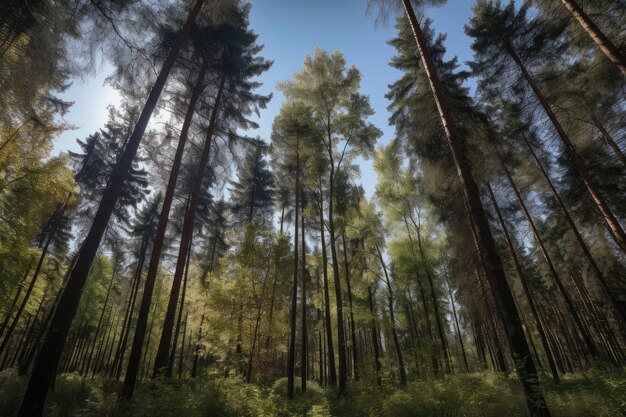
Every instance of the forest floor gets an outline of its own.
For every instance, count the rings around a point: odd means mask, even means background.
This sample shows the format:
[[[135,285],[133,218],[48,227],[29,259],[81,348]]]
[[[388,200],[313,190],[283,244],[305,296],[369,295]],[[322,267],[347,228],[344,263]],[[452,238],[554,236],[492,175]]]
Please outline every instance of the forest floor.
[[[141,384],[130,403],[117,406],[115,400],[118,383],[109,379],[81,377],[75,373],[58,375],[55,389],[49,395],[45,417],[68,417],[72,416],[107,417],[131,416],[136,417],[225,417],[298,416],[319,417],[342,416],[418,417],[447,416],[525,417],[526,413],[519,386],[514,377],[485,372],[447,376],[443,379],[410,382],[404,389],[389,383],[381,387],[361,382],[352,383],[346,396],[339,400],[333,389],[325,389],[313,382],[309,382],[307,392],[296,391],[296,397],[290,401],[286,398],[286,380],[282,379],[269,386],[246,384],[239,378],[210,378],[156,380]],[[626,372],[594,372],[566,376],[559,385],[548,383],[544,384],[548,404],[554,417],[609,417],[626,416]],[[10,370],[0,373],[0,416],[10,417],[17,413],[26,381]]]

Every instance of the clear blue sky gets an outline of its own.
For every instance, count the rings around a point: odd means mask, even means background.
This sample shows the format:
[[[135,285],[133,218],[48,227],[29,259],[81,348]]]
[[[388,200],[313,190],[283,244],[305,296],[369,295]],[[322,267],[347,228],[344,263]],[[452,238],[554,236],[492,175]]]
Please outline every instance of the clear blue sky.
[[[252,133],[268,140],[271,132],[271,124],[283,101],[282,95],[274,89],[277,83],[291,78],[293,73],[300,70],[305,56],[312,53],[317,46],[329,51],[338,50],[343,53],[348,65],[355,65],[362,73],[362,92],[370,96],[371,103],[376,113],[370,120],[385,132],[379,143],[385,143],[393,137],[393,128],[388,126],[387,101],[384,97],[388,86],[400,75],[388,65],[395,51],[386,42],[395,36],[392,20],[387,27],[374,27],[375,15],[366,15],[366,0],[323,0],[313,1],[291,0],[252,0],[251,26],[259,35],[259,42],[265,45],[262,56],[274,60],[274,66],[259,79],[264,85],[259,92],[265,93],[274,92],[274,98],[259,119],[260,129]],[[75,103],[65,120],[79,128],[62,134],[56,144],[56,151],[76,150],[75,139],[84,137],[100,128],[106,120],[108,103],[119,103],[119,95],[109,87],[103,85],[108,68],[105,64],[97,75],[84,81],[77,81],[63,97]],[[470,17],[472,0],[449,0],[447,5],[436,8],[428,8],[425,13],[433,20],[435,29],[448,35],[446,45],[449,56],[458,56],[460,63],[471,59],[470,41],[463,32],[463,26]],[[361,164],[362,183],[368,195],[372,195],[375,184],[375,176],[368,161]]]

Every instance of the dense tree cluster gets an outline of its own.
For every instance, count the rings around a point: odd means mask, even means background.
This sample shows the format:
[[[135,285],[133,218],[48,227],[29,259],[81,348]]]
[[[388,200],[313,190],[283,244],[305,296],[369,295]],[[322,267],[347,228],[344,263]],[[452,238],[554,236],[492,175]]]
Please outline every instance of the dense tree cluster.
[[[334,387],[339,398],[348,397],[351,387],[406,387],[413,381],[441,381],[453,375],[486,372],[515,373],[530,416],[551,416],[544,392],[545,380],[557,384],[567,374],[598,369],[622,370],[626,360],[626,158],[624,154],[624,6],[614,2],[476,0],[466,29],[475,54],[466,71],[446,56],[445,39],[423,15],[424,8],[443,1],[369,1],[381,20],[396,18],[397,37],[389,42],[397,52],[390,65],[402,72],[386,94],[395,138],[377,145],[383,133],[368,120],[375,112],[361,88],[361,71],[348,64],[341,53],[318,49],[306,57],[302,69],[276,87],[286,97],[268,138],[251,137],[245,132],[258,127],[254,120],[272,97],[258,93],[258,76],[271,69],[248,19],[251,5],[238,0],[179,2],[37,1],[27,3],[10,1],[0,20],[0,370],[13,368],[28,381],[18,416],[43,416],[48,392],[59,374],[76,373],[84,378],[105,377],[116,385],[118,406],[127,407],[141,382],[180,379],[239,377],[242,383],[268,385],[284,377],[287,399],[319,386]],[[68,127],[58,120],[70,105],[55,96],[92,67],[103,51],[116,70],[109,80],[124,97],[102,128],[78,142],[80,151],[52,156],[53,139]],[[359,183],[359,158],[372,159],[377,178],[375,195],[368,199]],[[156,108],[165,114],[163,126],[148,125]],[[470,77],[477,82],[474,94],[466,86]]]

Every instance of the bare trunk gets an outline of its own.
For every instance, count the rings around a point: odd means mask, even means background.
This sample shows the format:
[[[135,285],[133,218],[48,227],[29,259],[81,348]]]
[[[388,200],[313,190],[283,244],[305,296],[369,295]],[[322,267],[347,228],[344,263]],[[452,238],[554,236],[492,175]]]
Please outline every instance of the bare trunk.
[[[325,227],[323,215],[323,192],[320,188],[320,206],[319,210],[320,222],[320,230],[323,274],[324,296],[324,314],[327,348],[326,352],[328,359],[329,365],[328,380],[328,384],[332,385],[336,385],[337,381],[333,342],[332,335],[330,305],[328,275],[328,262],[326,249],[325,232],[324,234]]]
[[[220,83],[211,114],[210,121],[206,136],[193,186],[189,208],[185,214],[181,238],[176,267],[159,345],[155,359],[154,370],[154,375],[157,375],[161,369],[166,367],[168,361],[174,323],[175,312],[176,308],[188,250],[190,246],[193,230],[196,211],[201,192],[205,169],[208,164],[214,131],[217,120],[217,116],[220,106],[226,78],[223,73]]]
[[[289,352],[287,374],[288,382],[287,386],[289,399],[293,399],[294,395],[295,369],[296,336],[297,304],[298,274],[298,265],[299,261],[298,250],[299,242],[298,238],[299,234],[299,228],[298,224],[300,200],[300,160],[299,151],[296,151],[296,169],[294,207],[295,212],[294,219],[294,261],[293,282],[291,294],[290,325]]]
[[[553,380],[558,383],[560,380],[555,364],[554,359],[546,335],[545,330],[540,320],[534,300],[529,288],[527,280],[520,263],[507,227],[502,215],[498,204],[490,184],[486,184],[504,235],[521,283],[528,302],[539,333],[540,339],[546,355],[552,376]]]
[[[60,355],[65,343],[68,332],[77,310],[84,284],[103,235],[122,190],[147,125],[179,52],[189,33],[194,22],[202,7],[205,0],[198,0],[187,19],[166,59],[151,91],[132,134],[119,161],[113,170],[88,234],[83,243],[51,321],[50,328],[46,336],[40,353],[35,362],[27,388],[17,417],[41,417],[48,391],[48,386],[54,379]]]
[[[581,178],[597,208],[604,218],[610,233],[623,252],[626,253],[626,234],[608,205],[593,181],[581,157],[573,145],[569,137],[560,123],[555,114],[538,85],[532,77],[513,48],[511,44],[507,42],[505,48],[520,70],[524,78],[530,86],[547,114],[564,145],[566,151],[573,162]]]
[[[385,279],[389,294],[388,298],[392,337],[398,361],[400,379],[400,383],[405,386],[406,382],[406,372],[405,370],[403,356],[397,334],[395,317],[394,306],[394,300],[393,291],[387,270],[387,267],[381,253],[380,249],[377,244],[376,247],[377,253],[384,273]]]
[[[597,45],[612,63],[616,65],[623,74],[626,75],[626,60],[614,44],[612,43],[574,0],[562,0],[563,3],[576,19],[584,30]]]

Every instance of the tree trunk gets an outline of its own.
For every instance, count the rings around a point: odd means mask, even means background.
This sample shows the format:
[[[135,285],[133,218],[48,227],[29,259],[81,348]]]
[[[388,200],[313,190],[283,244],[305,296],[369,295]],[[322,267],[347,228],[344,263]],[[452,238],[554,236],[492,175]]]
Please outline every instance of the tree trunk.
[[[155,358],[154,371],[154,375],[157,375],[161,369],[167,366],[174,322],[174,318],[187,254],[189,248],[194,225],[196,211],[202,188],[202,184],[206,167],[208,163],[217,116],[220,105],[226,79],[226,75],[222,74],[220,83],[212,111],[210,121],[193,187],[189,208],[185,214],[177,262],[167,309],[158,350]]]
[[[521,283],[528,302],[539,333],[540,339],[545,352],[553,380],[558,383],[560,380],[555,364],[554,359],[546,335],[545,330],[539,318],[538,312],[525,275],[520,263],[507,227],[496,199],[490,184],[487,184],[488,191],[493,204],[504,235]]]
[[[287,374],[288,382],[287,386],[289,399],[293,399],[294,395],[295,365],[295,355],[297,308],[298,271],[299,258],[298,253],[299,239],[298,241],[299,231],[298,220],[299,216],[300,194],[300,160],[299,151],[296,151],[296,167],[295,188],[294,211],[295,209],[294,222],[294,261],[293,282],[291,294],[290,327],[289,350]]]
[[[185,267],[185,274],[184,272],[182,291],[179,302],[179,306],[176,324],[173,341],[167,368],[165,376],[169,378],[172,376],[174,365],[178,340],[179,337],[183,311],[186,297],[186,289],[188,284],[189,266],[191,255],[192,241],[193,237],[192,235],[190,242],[189,248],[187,253]]]
[[[375,319],[376,315],[375,311],[371,286],[368,286],[368,301],[370,312],[372,316],[371,334],[374,354],[375,364],[376,381],[378,386],[382,386],[381,375],[381,366],[378,339],[378,331],[375,324]]]
[[[54,379],[57,366],[71,323],[74,318],[88,273],[107,225],[120,195],[147,125],[178,54],[191,29],[194,22],[205,0],[197,1],[184,26],[178,34],[175,42],[166,59],[151,91],[132,134],[122,155],[110,176],[107,188],[104,193],[90,229],[82,245],[70,276],[61,296],[39,355],[35,362],[33,370],[17,417],[41,417],[47,395],[49,383]]]
[[[604,126],[595,114],[591,113],[590,117],[593,124],[600,132],[605,142],[609,145],[625,167],[626,167],[626,156],[621,149],[617,144],[611,135]]]
[[[353,307],[352,292],[350,279],[350,275],[348,259],[348,249],[346,244],[345,229],[342,234],[342,238],[344,253],[344,266],[346,278],[346,282],[348,295],[348,299],[350,311],[350,323],[352,351],[353,369],[354,380],[359,380],[359,376],[356,335]]]
[[[171,207],[185,147],[195,108],[201,92],[207,67],[205,62],[196,81],[179,139],[163,202],[155,235],[151,256],[148,267],[144,289],[131,350],[120,399],[130,399],[133,394],[141,357],[141,352],[145,336],[151,301],[157,274]],[[199,10],[194,9],[195,14],[192,19],[191,24],[197,15],[204,0],[198,0],[196,6]]]
[[[29,300],[38,278],[46,256],[51,242],[63,218],[68,205],[68,201],[71,196],[71,191],[67,196],[66,200],[63,204],[61,209],[48,235],[37,264],[32,278],[13,320],[10,325],[4,338],[0,344],[0,355],[4,352],[11,337]]]
[[[345,331],[344,329],[343,306],[339,268],[339,261],[336,248],[336,235],[334,225],[334,209],[333,205],[334,195],[334,167],[330,169],[329,191],[328,219],[331,254],[336,302],[337,318],[338,350],[338,391],[339,395],[345,394],[347,375]]]
[[[454,323],[455,321],[455,326],[463,359],[464,369],[467,373],[469,370],[468,364],[462,336],[458,318],[454,299],[451,286],[446,276],[446,284],[448,288],[448,291],[452,308]]]
[[[389,293],[389,308],[391,327],[392,337],[397,357],[400,377],[400,383],[405,386],[406,383],[406,372],[404,366],[403,356],[397,334],[395,316],[393,291],[387,270],[387,268],[381,253],[380,249],[377,244],[376,247],[377,252],[384,274],[386,283]]]
[[[308,371],[307,363],[308,357],[308,342],[307,319],[307,300],[306,293],[307,289],[306,282],[306,250],[305,235],[304,204],[303,194],[301,191],[301,211],[300,215],[301,229],[301,305],[302,312],[301,335],[301,388],[302,392],[306,392],[307,385]]]
[[[85,375],[89,372],[93,355],[96,348],[96,345],[102,324],[108,304],[108,302],[115,278],[118,264],[116,259],[114,264],[111,279],[107,291],[102,309],[95,332],[92,344],[89,353],[87,360],[83,369],[82,374]]]
[[[537,97],[562,141],[567,152],[574,164],[581,178],[597,208],[604,218],[610,233],[623,252],[626,253],[626,234],[615,216],[593,181],[581,157],[573,145],[571,141],[542,92],[538,85],[529,73],[510,43],[506,40],[505,48],[520,70],[523,76]]]
[[[584,30],[597,45],[612,63],[616,65],[623,74],[626,75],[626,60],[622,55],[616,46],[612,43],[574,0],[562,0],[563,3],[576,19]]]
[[[581,235],[574,221],[556,189],[540,161],[529,142],[523,137],[524,141],[527,146],[549,187],[566,220],[570,226],[589,264],[605,294],[613,306],[613,310],[617,317],[617,321],[623,334],[626,335],[626,317],[613,293],[605,279],[603,274],[594,259],[587,245]]]
[[[19,299],[20,294],[33,266],[31,261],[28,268],[24,274],[17,289],[13,299],[10,306],[5,312],[5,316],[3,320],[2,325],[0,325],[0,339],[4,334],[4,332],[13,314],[15,308]]]
[[[533,220],[510,173],[498,151],[500,162],[505,172],[507,178],[515,194],[519,204],[531,228],[537,244],[545,259],[551,274],[565,301],[571,315],[578,328],[589,351],[594,357],[598,356],[598,352],[592,340],[590,333],[583,323],[570,297],[565,288],[541,238]]]
[[[511,348],[516,359],[517,374],[522,384],[529,414],[533,417],[549,417],[550,413],[545,403],[542,391],[537,379],[537,371],[533,361],[513,299],[493,237],[489,229],[489,223],[482,205],[478,188],[471,172],[464,144],[452,119],[445,90],[439,79],[433,60],[429,52],[426,40],[416,17],[410,0],[402,0],[427,74],[433,94],[448,141],[461,183],[471,222],[474,224],[473,233],[491,290],[501,316]]]
[[[194,352],[194,356],[191,375],[192,378],[196,378],[198,373],[199,353],[201,348],[201,344],[200,344],[202,337],[202,328],[204,321],[205,314],[202,314],[199,328],[198,333],[196,345]]]
[[[180,354],[179,360],[178,377],[180,379],[182,378],[184,359],[184,349],[186,337],[187,324],[188,320],[188,312],[187,310],[185,317],[183,328],[183,332],[182,336]],[[180,313],[182,314],[182,310]]]
[[[336,385],[337,381],[335,361],[331,322],[331,321],[328,275],[328,263],[325,238],[325,227],[323,213],[323,192],[320,186],[320,205],[319,209],[320,223],[320,232],[322,259],[324,294],[324,315],[327,347],[326,352],[328,359],[329,366],[328,375],[328,384],[332,385]]]
[[[419,218],[419,212],[418,214],[418,224],[415,223],[411,214],[410,216],[411,220],[416,230],[418,239],[418,246],[428,281],[429,285],[430,291],[438,333],[444,357],[447,372],[451,373],[452,371],[450,363],[448,348],[443,326],[437,298],[430,268],[421,237],[421,222]]]

